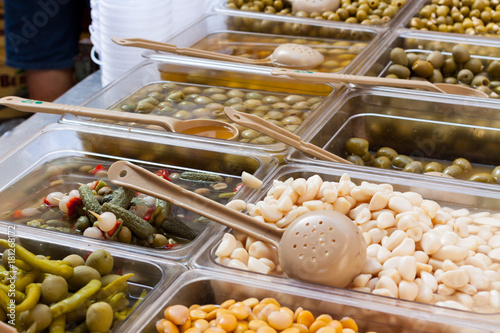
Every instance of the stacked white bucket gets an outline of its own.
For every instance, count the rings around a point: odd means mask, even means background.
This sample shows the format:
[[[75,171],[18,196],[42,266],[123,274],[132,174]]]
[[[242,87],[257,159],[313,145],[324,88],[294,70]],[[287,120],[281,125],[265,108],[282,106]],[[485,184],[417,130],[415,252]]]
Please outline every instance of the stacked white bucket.
[[[91,0],[91,24],[89,28],[94,49],[92,53],[93,60],[101,66],[101,78],[103,87],[122,75],[145,59],[142,57],[143,49],[116,45],[110,37],[129,38],[142,38],[161,41],[171,35],[173,24],[172,20],[173,14],[172,0]]]

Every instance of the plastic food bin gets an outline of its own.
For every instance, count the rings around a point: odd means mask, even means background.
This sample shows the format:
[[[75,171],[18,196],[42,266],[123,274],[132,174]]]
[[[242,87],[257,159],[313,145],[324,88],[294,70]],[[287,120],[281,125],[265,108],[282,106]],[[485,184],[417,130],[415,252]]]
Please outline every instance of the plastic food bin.
[[[0,164],[1,174],[0,191],[3,203],[2,220],[30,222],[41,217],[42,213],[50,213],[50,209],[43,205],[43,200],[49,193],[57,191],[67,193],[85,184],[101,179],[108,183],[113,188],[117,188],[107,180],[106,173],[93,174],[88,171],[101,164],[105,169],[115,161],[124,159],[142,166],[152,171],[163,170],[176,172],[197,171],[222,177],[225,187],[218,190],[210,186],[218,183],[175,180],[180,185],[194,191],[203,191],[210,197],[223,203],[231,199],[238,184],[243,170],[261,178],[278,163],[276,159],[264,154],[236,151],[227,148],[216,150],[213,146],[174,139],[158,138],[136,134],[107,131],[96,133],[94,128],[77,127],[55,124],[47,127],[10,154]],[[183,261],[187,261],[215,235],[222,230],[220,226],[189,212],[174,207],[170,215],[181,219],[199,234],[190,242],[180,241],[171,248],[154,248],[138,241],[136,245],[126,244],[116,240],[95,240],[102,245],[118,249],[126,249],[132,253],[141,253],[152,256]],[[74,220],[67,219],[61,214],[59,209],[53,208],[57,213],[54,221],[49,223],[51,218],[47,217],[39,227],[47,228],[52,225],[51,230],[34,229],[58,237],[64,234],[57,230],[70,231],[72,237],[83,240],[91,239],[75,233]],[[29,207],[33,207],[35,212],[20,220],[16,219],[16,212]],[[244,186],[238,194],[244,197],[250,189]]]

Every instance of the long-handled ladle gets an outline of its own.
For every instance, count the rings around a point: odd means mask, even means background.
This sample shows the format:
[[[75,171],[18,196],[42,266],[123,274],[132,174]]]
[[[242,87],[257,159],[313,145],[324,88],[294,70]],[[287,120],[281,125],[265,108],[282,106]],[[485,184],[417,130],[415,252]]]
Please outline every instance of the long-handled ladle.
[[[112,37],[112,40],[118,45],[136,47],[185,55],[216,60],[228,61],[241,63],[258,65],[267,64],[272,64],[278,66],[296,68],[307,68],[311,69],[316,67],[324,61],[324,57],[321,53],[314,49],[305,45],[290,43],[284,43],[277,47],[269,57],[262,59],[252,59],[236,56],[229,55],[193,48],[186,47],[182,48],[175,45],[139,38],[124,38]]]
[[[84,107],[80,106],[67,105],[41,101],[22,98],[15,96],[0,97],[0,105],[4,105],[20,111],[44,113],[65,115],[70,114],[77,116],[90,117],[118,121],[139,123],[143,124],[160,126],[170,131],[179,133],[196,135],[208,137],[216,137],[222,139],[236,140],[239,135],[239,131],[234,125],[221,121],[209,119],[202,119],[180,120],[169,117],[146,114],[140,114]]]
[[[366,256],[366,244],[361,231],[350,218],[338,212],[327,210],[312,211],[297,218],[285,229],[278,228],[275,224],[262,222],[250,216],[231,209],[206,197],[197,194],[159,177],[145,169],[126,161],[119,161],[112,164],[108,171],[108,177],[114,184],[125,187],[171,202],[176,205],[206,217],[217,222],[270,244],[277,248],[281,267],[288,277],[310,282],[345,288],[362,270]]]
[[[469,96],[482,97],[489,97],[486,93],[480,91],[472,88],[456,84],[442,83],[434,83],[424,80],[412,80],[385,78],[379,77],[361,76],[345,74],[326,73],[300,70],[292,70],[279,68],[275,68],[270,72],[274,75],[285,75],[298,80],[310,81],[324,83],[349,83],[371,85],[371,86],[376,85],[401,88],[419,88],[429,91]]]

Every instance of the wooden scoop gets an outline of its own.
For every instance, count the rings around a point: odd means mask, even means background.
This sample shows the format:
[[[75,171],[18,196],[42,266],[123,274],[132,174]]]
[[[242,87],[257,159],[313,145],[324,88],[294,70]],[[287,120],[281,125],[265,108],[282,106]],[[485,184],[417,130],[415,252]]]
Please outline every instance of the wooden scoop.
[[[271,71],[272,75],[285,75],[300,80],[327,83],[345,83],[343,82],[371,85],[377,85],[401,88],[417,88],[424,89],[429,91],[478,97],[489,97],[486,93],[480,91],[472,88],[460,85],[443,83],[432,83],[428,81],[396,79],[378,77],[360,76],[344,74],[326,73],[298,70],[291,70],[278,68]]]
[[[259,132],[291,146],[299,150],[309,154],[321,160],[352,164],[352,163],[336,155],[313,144],[302,141],[300,137],[255,115],[250,114],[237,111],[230,107],[225,107],[224,110],[229,119],[238,124],[255,130]]]
[[[275,246],[278,249],[280,264],[288,277],[310,282],[339,287],[345,287],[360,273],[366,259],[366,244],[360,230],[350,218],[336,211],[322,210],[307,213],[297,218],[285,229],[281,229],[270,223],[261,222],[247,215],[231,209],[208,198],[187,190],[152,173],[138,166],[126,161],[119,161],[112,164],[108,171],[108,177],[114,184],[132,189],[173,203],[178,206],[194,212],[229,227]]]
[[[89,108],[85,107],[60,104],[27,99],[14,96],[0,97],[0,105],[4,105],[20,111],[56,114],[71,114],[77,116],[90,117],[117,121],[132,122],[150,125],[157,125],[173,132],[225,139],[236,140],[239,136],[239,130],[234,126],[225,122],[216,120],[204,119],[179,120],[174,118],[147,114],[140,114],[100,109]]]
[[[267,64],[272,64],[278,66],[296,68],[314,68],[321,64],[324,60],[324,56],[314,49],[304,45],[291,43],[280,44],[269,57],[262,59],[251,59],[237,56],[227,55],[215,52],[192,48],[180,48],[175,45],[138,38],[122,38],[112,37],[112,40],[117,44],[124,46],[129,46],[186,55],[209,59],[227,61],[258,65]]]

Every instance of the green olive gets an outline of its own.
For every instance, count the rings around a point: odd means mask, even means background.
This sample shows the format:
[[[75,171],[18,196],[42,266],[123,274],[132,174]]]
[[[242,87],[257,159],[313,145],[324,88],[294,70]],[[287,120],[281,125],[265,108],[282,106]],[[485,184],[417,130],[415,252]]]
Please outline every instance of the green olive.
[[[472,58],[463,64],[463,68],[466,69],[470,70],[473,74],[477,74],[480,73],[483,67],[482,61],[476,58]]]
[[[50,309],[46,304],[38,303],[31,309],[20,314],[20,320],[24,323],[26,327],[30,327],[35,321],[37,330],[38,331],[42,331],[49,327],[49,326],[52,321],[52,317]]]
[[[469,84],[471,83],[474,77],[474,76],[473,72],[467,69],[461,69],[457,75],[457,77],[458,81],[462,83]]]
[[[152,112],[155,108],[155,105],[152,104],[148,102],[140,101],[137,105],[136,110],[137,112],[142,113],[148,113]]]
[[[456,71],[458,68],[458,66],[454,58],[450,57],[448,58],[446,58],[442,67],[441,70],[444,75],[453,75]]]
[[[392,49],[390,53],[390,58],[391,62],[395,64],[404,66],[408,66],[408,57],[406,53],[402,48],[397,47],[393,49]]]
[[[66,261],[70,263],[72,267],[75,267],[85,265],[85,261],[80,255],[74,254],[72,254],[67,256],[61,261]]]
[[[490,80],[484,75],[476,75],[473,79],[471,83],[472,86],[475,87],[483,86],[488,87],[490,84]]]
[[[454,77],[446,77],[444,80],[445,83],[454,84],[458,84],[458,80]]]
[[[66,281],[63,277],[54,275],[48,275],[43,281],[41,287],[41,295],[42,301],[46,304],[51,304],[57,302],[66,298],[68,294],[68,285]]]
[[[499,79],[500,77],[500,61],[496,60],[495,60],[491,62],[488,67],[487,72],[490,77],[494,79]]]
[[[68,284],[75,289],[79,289],[86,285],[89,282],[94,279],[100,280],[101,276],[97,270],[89,266],[78,266],[74,268],[74,273],[73,277],[68,280]]]
[[[412,66],[412,70],[417,76],[426,78],[432,75],[433,71],[433,67],[431,63],[427,61],[418,59]]]
[[[393,74],[397,76],[398,78],[403,79],[408,79],[410,75],[411,74],[410,69],[405,66],[396,64],[392,64],[388,69],[388,74]]]
[[[105,287],[115,280],[121,277],[117,274],[108,274],[104,276],[102,276],[101,281],[101,286],[102,288]]]
[[[430,77],[428,77],[428,80],[433,83],[441,83],[444,81],[443,76],[440,70],[438,69],[434,69]]]
[[[442,172],[443,168],[441,164],[438,162],[431,162],[427,164],[424,169],[424,172]]]
[[[480,173],[472,175],[469,179],[471,181],[487,183],[496,183],[496,180],[491,174],[487,173]]]
[[[85,324],[90,332],[108,332],[113,324],[113,308],[108,303],[104,302],[96,302],[89,307],[87,311]]]
[[[407,54],[408,60],[408,64],[407,66],[411,68],[415,62],[419,59],[419,56],[415,53],[409,53]]]
[[[164,235],[160,234],[155,234],[153,241],[153,247],[158,248],[163,248],[168,244],[168,240]]]
[[[98,271],[101,276],[104,275],[109,274],[113,268],[114,262],[113,258],[109,252],[103,249],[98,249],[90,254],[86,261],[86,266],[92,267]]]
[[[392,160],[392,165],[396,168],[403,169],[407,165],[412,162],[413,162],[413,159],[405,155],[396,155]]]
[[[457,64],[462,64],[466,62],[470,59],[470,54],[468,50],[465,46],[457,44],[452,48],[452,52],[453,58]]]
[[[443,66],[445,58],[443,54],[439,51],[433,51],[427,56],[426,60],[432,65],[434,69],[440,68]]]
[[[373,159],[373,158],[372,154],[368,151],[366,151],[361,157],[366,165],[372,164],[371,163]]]
[[[80,216],[77,220],[74,225],[75,229],[81,232],[91,226],[90,220],[89,220],[87,216]]]
[[[361,156],[361,157],[366,153],[367,153],[369,148],[369,144],[367,140],[362,138],[350,138],[346,143],[345,148],[348,153],[348,154]]]
[[[388,147],[383,147],[379,149],[378,149],[375,156],[377,157],[381,156],[385,156],[389,158],[391,160],[398,155],[396,151],[392,148]]]
[[[175,91],[170,92],[168,96],[167,95],[167,100],[174,102],[179,102],[183,100],[184,100],[184,94],[183,92],[178,90],[173,90]]]
[[[360,156],[356,155],[349,155],[346,159],[350,162],[356,165],[365,165],[364,161],[363,160]],[[499,173],[500,175],[500,172]]]
[[[415,173],[419,173],[419,174],[423,172],[424,168],[422,163],[418,161],[413,161],[409,163],[403,168],[404,173],[405,172]]]
[[[472,169],[471,163],[466,159],[464,158],[456,158],[452,163],[452,165],[456,165],[458,166],[465,172],[471,171]]]
[[[162,94],[158,92],[153,92],[148,95],[148,96],[155,99],[155,100],[160,101],[164,99],[165,99],[165,95]]]
[[[494,178],[495,178],[497,182],[500,182],[500,166],[496,166],[498,167],[495,167],[491,173]]]
[[[454,178],[456,178],[460,177],[463,173],[463,172],[462,168],[457,165],[450,165],[443,170],[443,174],[445,174],[450,176]]]
[[[128,104],[124,104],[119,108],[123,111],[127,112],[131,112],[135,110],[136,109],[136,105],[135,104],[127,103]]]
[[[377,156],[373,161],[371,165],[374,167],[386,169],[390,169],[391,167],[391,160],[389,157],[385,156]]]

